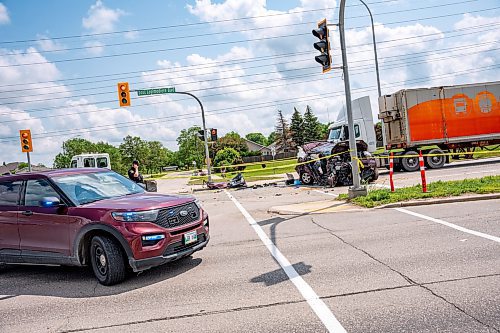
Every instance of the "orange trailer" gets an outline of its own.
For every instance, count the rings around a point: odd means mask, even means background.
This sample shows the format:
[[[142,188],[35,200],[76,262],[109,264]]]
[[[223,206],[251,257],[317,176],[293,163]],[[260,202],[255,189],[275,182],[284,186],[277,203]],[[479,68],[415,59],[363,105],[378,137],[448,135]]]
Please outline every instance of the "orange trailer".
[[[478,147],[500,143],[500,82],[490,82],[464,85],[429,88],[406,89],[379,98],[379,117],[385,124],[385,136],[388,150],[401,148],[405,151],[399,154],[414,155],[424,146],[438,146],[423,152],[430,154],[434,154],[452,151],[459,149],[470,151]],[[427,166],[433,168],[440,168],[446,161],[446,157],[435,156],[426,158]],[[401,167],[408,171],[414,171],[418,169],[418,159],[400,159]]]

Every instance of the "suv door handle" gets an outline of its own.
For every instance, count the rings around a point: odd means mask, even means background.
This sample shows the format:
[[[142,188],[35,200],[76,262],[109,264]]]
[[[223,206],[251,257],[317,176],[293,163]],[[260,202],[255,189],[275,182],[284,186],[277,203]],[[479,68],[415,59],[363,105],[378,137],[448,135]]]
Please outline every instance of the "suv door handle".
[[[25,211],[23,211],[22,214],[26,216],[30,216],[33,215],[33,212],[29,210]]]

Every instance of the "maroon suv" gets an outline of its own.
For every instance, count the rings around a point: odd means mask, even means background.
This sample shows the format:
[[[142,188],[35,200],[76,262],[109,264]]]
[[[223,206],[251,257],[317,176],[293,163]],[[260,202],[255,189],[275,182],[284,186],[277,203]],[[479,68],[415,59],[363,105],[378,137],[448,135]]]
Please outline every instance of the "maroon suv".
[[[204,248],[209,240],[209,220],[207,214],[193,197],[172,196],[145,192],[141,186],[112,171],[100,169],[64,169],[52,171],[0,176],[0,264],[22,263],[91,266],[96,277],[101,284],[110,285],[124,281],[127,270],[142,271],[184,257]]]

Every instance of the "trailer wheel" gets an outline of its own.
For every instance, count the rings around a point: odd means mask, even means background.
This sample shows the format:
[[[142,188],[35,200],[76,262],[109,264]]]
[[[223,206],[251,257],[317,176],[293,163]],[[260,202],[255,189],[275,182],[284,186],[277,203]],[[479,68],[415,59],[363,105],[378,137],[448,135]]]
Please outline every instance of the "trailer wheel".
[[[430,169],[438,169],[444,166],[446,160],[446,156],[442,155],[440,156],[427,156],[425,159],[426,163]],[[428,152],[429,155],[438,154],[444,154],[444,152],[440,149],[433,149]]]
[[[419,170],[419,162],[418,153],[414,151],[408,151],[401,157],[403,157],[401,160],[401,164],[404,170],[408,172],[413,172]],[[413,157],[406,157],[404,156],[409,156],[407,155],[413,155]]]

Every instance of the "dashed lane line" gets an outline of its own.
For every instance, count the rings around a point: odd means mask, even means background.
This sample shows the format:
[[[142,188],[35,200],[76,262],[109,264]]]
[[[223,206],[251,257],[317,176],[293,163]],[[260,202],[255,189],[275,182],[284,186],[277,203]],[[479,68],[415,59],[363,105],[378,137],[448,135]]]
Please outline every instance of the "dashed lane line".
[[[265,246],[287,275],[289,279],[295,286],[314,312],[325,326],[328,332],[343,333],[347,333],[347,332],[324,302],[319,297],[316,293],[297,272],[288,260],[274,244],[255,220],[241,204],[226,190],[223,190],[240,211],[257,234]]]
[[[403,213],[424,219],[430,221],[441,224],[454,229],[470,234],[487,239],[500,243],[500,237],[498,237],[487,234],[473,230],[462,227],[449,222],[431,217],[421,214],[402,208],[393,208],[396,210]]]

